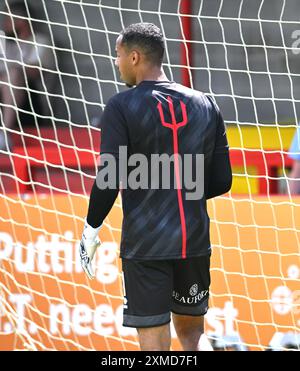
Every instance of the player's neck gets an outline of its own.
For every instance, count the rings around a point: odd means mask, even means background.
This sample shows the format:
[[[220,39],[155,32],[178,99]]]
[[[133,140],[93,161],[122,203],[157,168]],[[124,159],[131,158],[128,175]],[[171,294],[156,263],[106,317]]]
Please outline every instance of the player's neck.
[[[141,71],[137,76],[136,81],[136,85],[143,81],[167,81],[168,79],[164,72],[162,68],[151,68]]]

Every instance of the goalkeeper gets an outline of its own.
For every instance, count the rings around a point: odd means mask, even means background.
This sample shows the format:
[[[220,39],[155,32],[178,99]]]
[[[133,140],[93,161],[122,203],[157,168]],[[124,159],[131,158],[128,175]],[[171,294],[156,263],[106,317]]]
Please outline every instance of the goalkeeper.
[[[120,250],[125,288],[123,325],[137,328],[141,350],[169,350],[171,341],[170,330],[171,314],[178,337],[184,350],[205,350],[204,316],[208,309],[210,278],[210,262],[211,248],[209,234],[209,219],[206,207],[206,200],[227,192],[231,188],[232,176],[224,123],[218,108],[212,100],[203,94],[168,80],[162,69],[164,50],[164,40],[160,29],[149,23],[132,24],[121,32],[116,42],[116,62],[121,78],[130,89],[115,95],[108,101],[101,119],[101,162],[98,174],[91,191],[88,213],[80,245],[81,263],[89,278],[93,278],[92,261],[96,249],[99,245],[98,233],[117,196],[118,191],[122,190],[123,215],[122,236]],[[160,180],[158,174],[153,174],[148,178],[151,184],[135,187],[125,177],[131,168],[132,162],[123,167],[120,154],[126,148],[127,156],[140,154],[150,162],[153,155],[169,155],[173,160],[170,172],[170,186],[168,190]],[[197,155],[204,155],[202,180],[203,190],[201,197],[191,197],[187,185],[198,169]],[[105,174],[110,178],[112,169],[121,174],[114,186],[105,187]],[[180,170],[184,161],[180,162],[180,158],[190,158],[186,179],[180,179]],[[115,167],[107,166],[109,157],[115,159]]]

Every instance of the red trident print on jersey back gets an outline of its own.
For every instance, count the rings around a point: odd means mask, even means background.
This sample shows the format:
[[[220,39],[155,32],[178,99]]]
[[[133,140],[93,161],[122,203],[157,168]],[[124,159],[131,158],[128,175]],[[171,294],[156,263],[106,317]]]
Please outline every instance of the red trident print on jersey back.
[[[171,116],[171,123],[166,122],[163,111],[162,103],[160,102],[156,105],[159,112],[161,122],[163,126],[168,128],[172,130],[173,138],[174,165],[175,170],[175,174],[177,193],[178,204],[179,208],[181,225],[182,235],[182,258],[185,259],[186,257],[186,223],[183,202],[182,198],[180,173],[179,168],[179,159],[178,136],[178,129],[186,125],[188,121],[187,115],[186,106],[183,101],[180,101],[179,100],[182,114],[182,121],[177,123],[176,119],[174,105],[172,98],[168,95],[167,99],[170,112]]]
[[[162,125],[171,129],[174,131],[181,127],[186,125],[187,123],[187,115],[186,106],[183,101],[179,101],[181,106],[182,116],[183,120],[181,122],[177,122],[176,120],[174,106],[172,98],[168,95],[167,99],[171,116],[172,123],[169,123],[165,122],[163,111],[162,104],[160,101],[157,106],[157,107],[159,111]]]

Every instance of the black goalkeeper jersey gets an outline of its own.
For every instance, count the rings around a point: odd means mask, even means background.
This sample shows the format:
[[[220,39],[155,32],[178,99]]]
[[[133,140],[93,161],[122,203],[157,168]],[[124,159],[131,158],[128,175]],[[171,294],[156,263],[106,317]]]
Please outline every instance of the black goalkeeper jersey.
[[[126,187],[122,187],[123,222],[120,254],[122,258],[148,260],[185,258],[210,254],[209,221],[206,205],[206,199],[225,192],[231,187],[231,172],[228,153],[228,145],[223,121],[218,108],[212,100],[202,93],[170,81],[143,81],[134,88],[118,94],[111,98],[106,106],[101,119],[101,155],[112,154],[118,161],[120,167],[124,159],[119,158],[120,148],[126,148],[128,159],[135,154],[141,154],[148,162],[148,176],[141,180],[145,186],[132,189],[129,179]],[[179,162],[178,158],[183,159],[188,153],[190,157],[191,176],[196,170],[196,155],[204,154],[204,194],[202,198],[194,200],[187,197],[188,190],[184,181],[179,179],[180,169],[182,175],[185,165],[184,161]],[[164,189],[160,177],[164,170],[160,169],[160,175],[151,173],[158,155],[174,156],[170,168],[170,189]],[[230,171],[230,185],[222,188],[222,171],[226,172]],[[126,170],[128,174],[139,165],[128,163]],[[227,169],[219,169],[218,164],[222,163],[222,158]],[[220,172],[215,180],[213,172]],[[212,191],[220,185],[220,190]]]

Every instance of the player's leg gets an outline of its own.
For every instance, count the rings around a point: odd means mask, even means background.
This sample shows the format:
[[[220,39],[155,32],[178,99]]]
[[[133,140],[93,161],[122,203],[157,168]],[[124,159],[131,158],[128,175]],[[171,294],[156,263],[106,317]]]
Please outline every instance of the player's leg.
[[[1,84],[1,92],[3,107],[3,122],[5,127],[9,128],[13,128],[15,124],[16,118],[16,109],[21,106],[25,99],[25,90],[20,88],[25,87],[24,75],[21,68],[14,67],[14,68],[9,69],[9,76],[3,75],[5,84]]]
[[[124,304],[123,325],[129,327],[135,327],[138,332],[140,346],[141,350],[165,351],[170,349],[171,338],[170,333],[170,314],[172,302],[173,274],[172,264],[170,262],[158,261],[139,261],[122,259],[122,264],[124,283]]]
[[[25,90],[20,88],[25,86],[25,83],[22,71],[20,68],[11,68],[9,71],[9,77],[5,74],[2,75],[4,84],[0,84],[0,92],[1,100],[3,104],[2,110],[3,124],[4,128],[14,129],[16,122],[16,113],[17,109],[21,107],[24,101],[25,97]],[[2,130],[0,132],[0,149],[8,150],[11,146],[11,141],[8,132],[6,132],[6,136]]]
[[[170,349],[171,342],[170,327],[169,323],[164,325],[151,328],[137,328],[139,338],[140,348],[143,351],[169,351]]]
[[[182,347],[186,351],[212,351],[213,349],[209,341],[204,333],[204,316],[195,316],[181,315],[173,313],[172,317],[174,325],[177,335]]]
[[[173,321],[176,332],[182,346],[183,350],[189,351],[204,350],[213,350],[204,333],[204,314],[208,311],[208,306],[210,279],[210,256],[202,256],[178,261],[174,261],[174,289],[172,309],[173,315]]]

